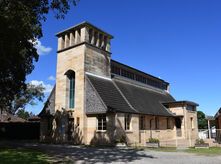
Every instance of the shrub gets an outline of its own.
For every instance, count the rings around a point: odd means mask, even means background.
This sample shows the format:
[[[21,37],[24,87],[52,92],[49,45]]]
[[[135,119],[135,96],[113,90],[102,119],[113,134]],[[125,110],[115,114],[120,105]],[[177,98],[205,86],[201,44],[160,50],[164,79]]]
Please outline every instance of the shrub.
[[[126,136],[124,135],[122,135],[120,139],[121,144],[122,143],[126,143]]]
[[[117,139],[116,138],[115,143],[127,143],[126,138],[126,137],[127,136],[124,135],[120,136],[121,137]]]
[[[201,144],[205,144],[205,141],[202,139],[196,139],[196,144],[200,145]]]
[[[155,138],[149,138],[149,143],[159,143],[160,142],[159,139]]]

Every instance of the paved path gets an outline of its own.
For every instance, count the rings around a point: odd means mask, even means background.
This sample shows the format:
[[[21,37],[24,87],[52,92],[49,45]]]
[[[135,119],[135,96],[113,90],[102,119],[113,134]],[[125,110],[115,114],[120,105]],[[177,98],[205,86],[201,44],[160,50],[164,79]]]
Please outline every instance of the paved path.
[[[88,164],[95,163],[129,163],[162,164],[221,164],[221,156],[205,156],[192,154],[188,153],[178,152],[160,152],[145,150],[128,149],[108,148],[103,148],[87,147],[81,146],[59,145],[35,144],[16,143],[12,146],[20,147],[31,148],[40,150],[48,154],[52,155],[58,159],[56,163],[62,163],[65,161],[70,161],[70,163],[90,163]]]

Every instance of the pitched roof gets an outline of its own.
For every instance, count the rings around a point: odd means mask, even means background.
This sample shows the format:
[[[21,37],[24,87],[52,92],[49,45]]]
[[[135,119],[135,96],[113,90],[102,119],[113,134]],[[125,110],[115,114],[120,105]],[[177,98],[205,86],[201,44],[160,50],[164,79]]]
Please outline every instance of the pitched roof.
[[[89,75],[87,75],[91,83],[96,90],[103,101],[106,105],[106,106],[119,112],[134,113],[147,114],[151,115],[166,116],[173,116],[173,114],[168,111],[161,103],[162,102],[175,101],[173,97],[164,91],[154,91],[150,89],[140,86],[132,84],[128,82],[124,82],[119,80],[111,79],[107,79],[95,76]]]
[[[17,116],[11,114],[7,112],[3,111],[4,112],[0,113],[0,122],[8,123],[15,122],[25,122],[27,121]]]
[[[175,105],[178,104],[176,105],[180,105],[180,104],[184,106],[185,105],[199,106],[200,105],[194,102],[185,100],[186,101],[177,101],[165,102],[164,105],[170,105],[170,104]]]
[[[38,115],[38,117],[42,117],[50,115],[55,111],[55,91],[56,85],[55,85],[52,90],[47,100],[44,105],[43,109],[42,110]]]
[[[99,95],[107,107],[110,109],[117,111],[131,113],[137,113],[136,111],[131,108],[124,98],[117,89],[111,79],[107,79],[99,77],[91,76],[92,75],[87,75],[88,78],[93,86],[96,90]]]
[[[206,115],[205,118],[207,120],[212,120],[210,121],[215,120],[215,117],[214,116],[210,116]]]
[[[220,116],[221,116],[221,107],[217,112],[214,117],[217,118]]]
[[[139,113],[151,115],[166,116],[172,116],[173,114],[166,109],[163,105],[162,103],[165,102],[171,101],[175,101],[173,97],[171,95],[164,91],[159,91],[155,90],[145,87],[137,85],[123,81],[115,80],[116,85],[117,85],[128,101]]]

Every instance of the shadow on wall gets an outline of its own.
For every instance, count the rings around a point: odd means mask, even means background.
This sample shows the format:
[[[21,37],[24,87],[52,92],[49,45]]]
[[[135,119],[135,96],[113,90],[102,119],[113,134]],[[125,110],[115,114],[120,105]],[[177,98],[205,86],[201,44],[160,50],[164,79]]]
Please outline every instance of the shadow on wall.
[[[131,145],[141,143],[141,139],[142,141],[144,140],[139,132],[139,130],[132,133],[130,131],[129,133],[125,131],[124,120],[123,122],[122,118],[114,117],[117,115],[115,114],[110,114],[106,116],[108,117],[107,121],[107,130],[105,131],[94,131],[93,137],[90,143],[92,145],[115,145],[118,143],[124,143],[128,145]],[[160,138],[159,135],[162,135],[161,131],[167,133],[168,130],[167,125],[166,119],[164,117],[165,124],[158,124],[158,128],[156,130],[155,119],[153,119],[149,120],[149,123],[147,127],[146,125],[144,130],[148,131],[147,135],[143,136],[144,138],[145,136],[145,141],[149,138]],[[170,120],[169,126],[170,126],[169,130],[174,130],[175,126],[175,120]],[[135,142],[133,139],[134,137],[139,137]],[[168,132],[170,133],[174,133],[176,136],[175,132]]]
[[[57,110],[53,117],[42,118],[42,123],[44,119],[44,125],[48,128],[45,130],[44,131],[46,132],[42,132],[42,142],[57,143],[64,143],[77,144],[81,144],[83,139],[81,130],[80,130],[78,125],[75,125],[74,120],[74,118],[70,117],[69,113],[66,111],[61,111]]]
[[[108,117],[107,122],[107,130],[103,131],[94,131],[94,134],[92,139],[91,140],[90,145],[109,145],[113,146],[117,144],[118,143],[124,143],[128,144],[129,142],[129,140],[126,134],[124,127],[119,119],[120,118],[115,119],[115,114],[111,114],[106,117]]]

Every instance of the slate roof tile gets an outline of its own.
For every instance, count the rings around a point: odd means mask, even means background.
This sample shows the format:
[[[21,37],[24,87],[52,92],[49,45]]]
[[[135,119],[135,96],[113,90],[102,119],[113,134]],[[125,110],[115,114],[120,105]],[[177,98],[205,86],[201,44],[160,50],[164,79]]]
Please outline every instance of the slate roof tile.
[[[171,95],[164,91],[160,92],[156,92],[150,89],[125,82],[117,80],[112,79],[108,79],[97,77],[98,76],[87,75],[90,81],[107,107],[108,107],[120,112],[135,113],[163,116],[173,116],[173,114],[166,109],[161,103],[166,102],[175,101],[175,100]]]

